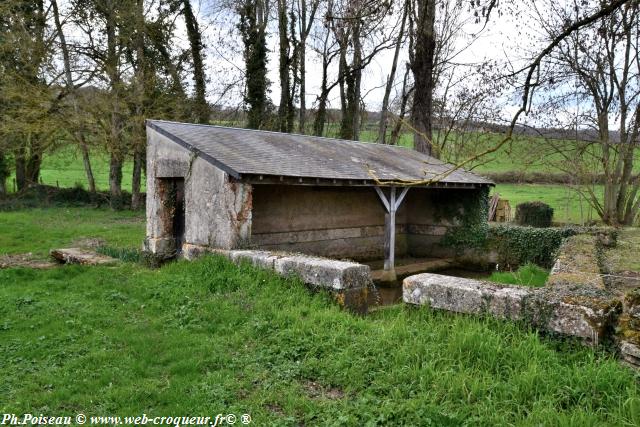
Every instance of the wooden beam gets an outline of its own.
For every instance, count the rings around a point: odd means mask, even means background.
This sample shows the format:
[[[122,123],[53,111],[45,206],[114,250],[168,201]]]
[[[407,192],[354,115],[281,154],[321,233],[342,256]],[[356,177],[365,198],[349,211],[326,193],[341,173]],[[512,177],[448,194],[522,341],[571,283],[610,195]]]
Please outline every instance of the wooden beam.
[[[409,187],[404,187],[397,201],[395,206],[397,211],[397,208],[398,210],[407,193],[409,189]]]
[[[397,198],[397,187],[391,187],[388,199],[380,187],[374,187],[386,210],[385,217],[384,254],[385,254],[384,265],[385,274],[384,275],[384,280],[389,281],[395,281],[397,278],[395,271],[395,251],[396,229],[396,212],[400,207],[410,187],[404,187]]]
[[[355,180],[328,178],[289,176],[257,174],[244,174],[241,179],[233,178],[238,182],[263,185],[270,184],[308,186],[329,186],[352,187],[372,187],[389,188],[393,185],[378,185],[374,180]],[[410,187],[420,188],[439,189],[445,188],[454,189],[472,189],[484,186],[480,184],[457,183],[453,184],[450,183],[445,187],[444,183],[433,183],[428,185],[418,185]],[[403,190],[409,187],[403,187]]]
[[[387,212],[390,212],[390,207],[389,202],[386,197],[384,193],[380,188],[381,187],[374,187],[374,189],[375,189]]]

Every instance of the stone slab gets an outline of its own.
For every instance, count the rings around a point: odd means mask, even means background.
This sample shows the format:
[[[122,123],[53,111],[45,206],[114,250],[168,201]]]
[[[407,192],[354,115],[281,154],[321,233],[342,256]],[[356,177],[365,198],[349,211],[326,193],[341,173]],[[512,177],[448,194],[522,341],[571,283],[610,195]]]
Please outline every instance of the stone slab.
[[[519,287],[502,286],[482,281],[428,273],[406,277],[403,282],[403,301],[408,304],[421,305],[428,305],[433,308],[468,314],[479,314],[488,313],[497,317],[513,320],[518,320],[522,318],[525,301],[532,293],[530,289]]]
[[[51,257],[61,263],[70,264],[95,265],[109,265],[117,263],[118,260],[86,249],[76,248],[64,248],[60,249],[52,249],[50,252]]]
[[[623,361],[636,368],[640,368],[640,347],[632,343],[626,341],[622,341],[620,346],[620,350]]]
[[[408,304],[427,305],[433,308],[468,314],[489,314],[495,317],[512,320],[524,320],[542,329],[583,339],[587,344],[598,344],[616,319],[621,307],[620,302],[601,292],[585,295],[577,294],[565,295],[554,292],[548,289],[540,289],[517,286],[506,286],[484,281],[426,273],[406,278],[403,282],[403,301]]]
[[[299,276],[305,283],[329,289],[338,290],[357,288],[363,288],[369,286],[371,282],[370,267],[366,265],[350,262],[300,255],[281,256],[275,261],[274,265],[275,271],[284,276]]]

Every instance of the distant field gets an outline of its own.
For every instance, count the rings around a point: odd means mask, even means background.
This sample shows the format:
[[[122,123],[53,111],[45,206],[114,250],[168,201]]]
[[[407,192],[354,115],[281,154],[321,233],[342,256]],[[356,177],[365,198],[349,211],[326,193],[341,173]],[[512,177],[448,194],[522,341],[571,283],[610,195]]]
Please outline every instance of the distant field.
[[[88,188],[86,176],[80,152],[73,147],[66,147],[58,150],[53,153],[44,156],[41,171],[41,178],[43,183],[47,185],[65,187],[73,187],[79,184],[84,190]],[[94,149],[91,153],[92,168],[98,190],[108,190],[109,186],[108,178],[109,170],[109,154]],[[127,190],[131,190],[131,178],[133,166],[132,160],[128,159],[125,163],[123,170],[123,179],[122,181],[123,189]],[[13,175],[7,182],[9,191],[13,190]],[[143,178],[142,187],[142,191],[145,191],[145,182]]]
[[[493,191],[500,194],[501,198],[508,199],[512,208],[512,214],[515,214],[515,208],[517,204],[529,201],[542,201],[551,206],[554,210],[554,221],[559,222],[583,224],[588,221],[598,219],[598,215],[580,195],[574,190],[566,186],[558,185],[518,184],[498,184]],[[601,195],[603,190],[603,186],[598,186],[595,191]]]

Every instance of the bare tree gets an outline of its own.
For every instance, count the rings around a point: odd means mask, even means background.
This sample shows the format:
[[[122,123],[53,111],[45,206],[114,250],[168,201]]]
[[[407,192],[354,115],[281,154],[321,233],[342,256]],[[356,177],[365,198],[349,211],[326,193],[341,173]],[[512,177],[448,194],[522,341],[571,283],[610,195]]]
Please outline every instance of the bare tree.
[[[538,109],[546,111],[551,123],[574,130],[576,137],[569,150],[566,144],[554,139],[545,139],[545,145],[563,160],[553,165],[577,178],[578,188],[605,223],[628,225],[635,223],[640,209],[640,181],[634,173],[634,162],[639,149],[640,123],[640,57],[638,53],[640,34],[640,6],[638,2],[632,2],[626,6],[563,39],[542,64],[542,72],[538,81],[545,86],[544,98],[538,102]],[[564,23],[573,21],[580,8],[573,8],[567,11],[557,7],[550,7],[554,14],[548,19],[540,15],[542,26],[547,30],[549,39],[555,38]],[[595,189],[593,177],[602,174],[604,185],[602,197]],[[589,10],[597,9],[600,2],[579,5]]]
[[[400,52],[405,35],[405,28],[409,7],[408,0],[404,2],[400,27],[395,44],[395,50],[391,69],[387,79],[380,115],[378,137],[378,141],[383,144],[386,143],[386,138],[388,117],[387,116],[390,97],[395,80],[395,76]]]
[[[194,93],[194,114],[198,123],[209,123],[210,111],[206,98],[206,80],[204,66],[204,59],[202,37],[197,19],[193,11],[190,0],[182,0],[182,13],[185,21],[193,65]]]
[[[70,54],[60,17],[58,6],[56,0],[51,0],[51,7],[53,14],[54,21],[60,44],[60,49],[62,53],[66,86],[72,102],[74,117],[78,117],[79,113],[78,102],[75,85],[72,73]],[[87,177],[88,187],[90,192],[96,192],[95,180],[91,164],[88,145],[83,127],[81,125],[76,129],[71,129],[70,133],[78,143],[82,157],[84,169]]]

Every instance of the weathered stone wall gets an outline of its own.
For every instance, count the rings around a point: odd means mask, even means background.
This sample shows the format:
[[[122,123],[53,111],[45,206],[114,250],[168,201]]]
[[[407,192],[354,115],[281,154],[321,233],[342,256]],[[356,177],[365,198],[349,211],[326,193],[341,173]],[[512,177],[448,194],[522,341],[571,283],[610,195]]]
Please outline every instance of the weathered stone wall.
[[[233,248],[250,239],[251,226],[252,189],[250,185],[231,182],[228,174],[203,159],[198,157],[154,130],[147,127],[147,227],[145,243],[145,249],[160,255],[170,255],[175,249],[172,236],[168,236],[163,223],[163,204],[161,200],[159,178],[184,178],[185,218],[185,243],[223,248]]]
[[[367,259],[382,258],[384,245],[384,220],[385,210],[374,189],[369,187],[324,187],[272,185],[254,185],[253,197],[252,243],[261,248],[305,253],[336,258]],[[396,256],[404,256],[407,252],[406,225],[406,207],[402,205],[397,214]]]
[[[374,189],[369,187],[323,187],[271,185],[254,185],[253,197],[252,243],[263,248],[307,253],[338,258],[348,258],[364,260],[382,258],[384,245],[384,222],[385,210]],[[471,195],[474,190],[438,190],[411,188],[396,215],[396,256],[443,257],[452,255],[453,249],[441,246],[441,240],[451,226],[455,225],[452,216],[460,199]]]
[[[504,319],[524,321],[542,329],[565,335],[581,338],[587,343],[596,345],[609,336],[620,309],[620,303],[605,292],[593,292],[580,289],[572,293],[558,293],[549,288],[531,288],[520,286],[509,286],[483,281],[425,273],[406,278],[403,283],[403,299],[406,303],[418,305],[427,305],[433,308],[469,314],[487,314]]]

